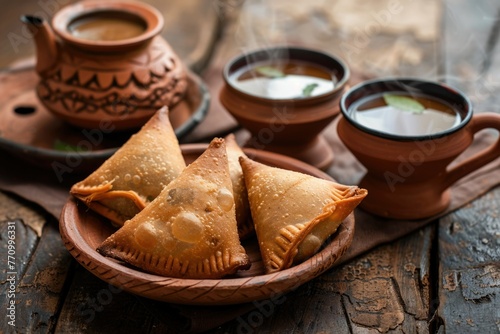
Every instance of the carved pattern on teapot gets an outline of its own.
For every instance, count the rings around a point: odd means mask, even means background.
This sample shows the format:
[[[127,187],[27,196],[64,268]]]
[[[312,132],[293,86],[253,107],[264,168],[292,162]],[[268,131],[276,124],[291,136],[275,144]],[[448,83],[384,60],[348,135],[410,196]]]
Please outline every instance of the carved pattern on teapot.
[[[74,125],[85,128],[99,127],[102,121],[111,122],[118,129],[136,128],[143,125],[158,109],[164,106],[173,107],[183,98],[188,86],[187,70],[169,44],[159,34],[163,25],[163,17],[156,9],[142,2],[125,2],[118,0],[109,0],[104,3],[100,0],[86,0],[64,7],[54,15],[51,26],[47,21],[35,16],[26,15],[21,18],[33,35],[37,53],[36,70],[41,78],[37,88],[37,93],[40,100],[48,110],[58,117]],[[72,23],[82,18],[93,19],[102,17],[119,18],[123,20],[142,21],[146,27],[143,33],[131,38],[122,40],[93,40],[81,39],[72,34],[70,27]],[[106,25],[100,24],[101,29],[106,29]]]
[[[151,46],[142,52],[127,59],[121,58],[114,62],[102,61],[102,56],[97,59],[92,59],[87,56],[81,58],[75,53],[62,52],[58,65],[47,73],[38,85],[37,92],[40,99],[47,107],[52,109],[61,108],[70,113],[94,113],[101,110],[110,115],[116,115],[131,114],[142,108],[151,109],[158,109],[165,105],[175,105],[182,97],[187,85],[186,76],[179,61],[172,52],[167,53],[167,46],[161,39],[155,38]],[[124,90],[131,91],[124,97]],[[113,64],[110,69],[109,63]]]

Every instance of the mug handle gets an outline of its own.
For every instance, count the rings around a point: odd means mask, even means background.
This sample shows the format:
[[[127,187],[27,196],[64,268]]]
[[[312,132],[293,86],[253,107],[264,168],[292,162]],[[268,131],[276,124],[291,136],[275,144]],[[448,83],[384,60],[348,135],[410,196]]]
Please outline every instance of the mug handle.
[[[450,170],[447,173],[445,180],[445,188],[447,188],[466,175],[476,170],[499,157],[500,157],[500,135],[495,143],[455,166]],[[472,135],[484,129],[492,128],[500,132],[500,115],[493,113],[483,113],[481,114],[477,114],[473,116],[469,125],[469,130]]]

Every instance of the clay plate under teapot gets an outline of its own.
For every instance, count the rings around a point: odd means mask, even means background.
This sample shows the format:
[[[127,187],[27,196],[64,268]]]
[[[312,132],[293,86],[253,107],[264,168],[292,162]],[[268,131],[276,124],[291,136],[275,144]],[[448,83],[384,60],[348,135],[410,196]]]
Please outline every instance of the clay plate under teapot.
[[[21,18],[33,34],[37,52],[37,62],[36,69],[40,77],[40,81],[36,88],[38,97],[47,109],[69,123],[84,128],[99,128],[102,121],[111,122],[117,130],[140,127],[159,108],[165,105],[173,107],[183,98],[187,85],[186,69],[169,44],[159,34],[163,26],[163,18],[160,12],[148,5],[140,2],[116,1],[97,1],[91,0],[74,3],[63,8],[53,16],[52,25],[38,17],[26,15]]]

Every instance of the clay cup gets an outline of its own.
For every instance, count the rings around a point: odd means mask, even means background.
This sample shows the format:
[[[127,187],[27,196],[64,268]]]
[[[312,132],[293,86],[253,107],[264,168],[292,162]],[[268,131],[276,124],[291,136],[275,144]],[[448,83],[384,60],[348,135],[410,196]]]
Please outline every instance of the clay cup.
[[[369,190],[369,195],[360,206],[364,210],[380,216],[398,219],[419,219],[433,216],[445,210],[450,204],[450,186],[465,176],[499,157],[500,153],[500,139],[496,139],[495,143],[466,159],[456,159],[473,143],[475,134],[484,129],[494,129],[500,132],[500,115],[492,113],[474,113],[471,102],[465,94],[442,83],[410,78],[391,78],[366,81],[353,87],[343,95],[340,104],[342,117],[339,121],[337,129],[340,139],[367,170],[358,186]],[[448,129],[422,135],[409,135],[393,134],[361,124],[355,116],[355,105],[360,101],[374,95],[390,93],[418,95],[443,101],[459,114],[456,123]]]
[[[246,129],[251,133],[251,137],[244,146],[269,151],[293,157],[308,163],[321,169],[328,167],[333,162],[333,152],[321,134],[322,130],[340,113],[338,103],[350,77],[350,71],[346,64],[339,58],[321,51],[301,47],[281,46],[261,49],[238,55],[227,63],[223,71],[224,84],[220,92],[219,98],[222,104],[231,115]],[[237,86],[234,77],[249,67],[270,63],[281,65],[288,62],[295,62],[299,64],[312,64],[322,71],[330,76],[329,81],[334,82],[332,89],[310,96],[265,97],[244,91]],[[285,83],[284,90],[288,90],[291,86]]]

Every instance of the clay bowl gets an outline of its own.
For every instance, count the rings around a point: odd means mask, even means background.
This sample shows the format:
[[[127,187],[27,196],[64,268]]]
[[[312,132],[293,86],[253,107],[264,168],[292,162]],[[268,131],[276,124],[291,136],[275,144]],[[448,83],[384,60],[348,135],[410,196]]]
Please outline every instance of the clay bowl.
[[[252,137],[244,146],[287,155],[303,161],[321,169],[328,167],[333,160],[333,153],[320,133],[340,112],[338,104],[340,97],[344,91],[350,76],[350,70],[342,60],[335,56],[327,54],[321,51],[296,47],[277,47],[268,49],[257,50],[247,54],[242,54],[229,61],[223,70],[224,84],[219,96],[221,103],[234,118],[245,128],[250,131]],[[306,74],[310,72],[313,77],[317,76],[334,83],[333,88],[322,90],[316,95],[298,95],[291,97],[269,97],[242,89],[239,83],[242,74],[249,69],[269,65],[287,68],[295,68],[298,74]]]
[[[351,244],[354,232],[354,214],[350,215],[316,255],[302,263],[291,268],[272,274],[265,274],[256,238],[249,239],[243,243],[252,263],[251,268],[247,271],[241,271],[233,276],[222,279],[183,279],[164,277],[143,272],[98,254],[95,250],[114,230],[109,222],[90,211],[80,203],[71,198],[63,209],[60,219],[60,231],[64,244],[74,258],[88,270],[101,279],[115,286],[137,295],[160,301],[182,304],[201,305],[222,305],[243,303],[270,298],[290,291],[316,277],[333,266]],[[245,149],[245,153],[257,161],[270,165],[302,172],[325,179],[332,180],[328,175],[313,167],[297,160],[268,152],[250,149]],[[206,148],[206,143],[181,145],[187,164],[197,158]]]

